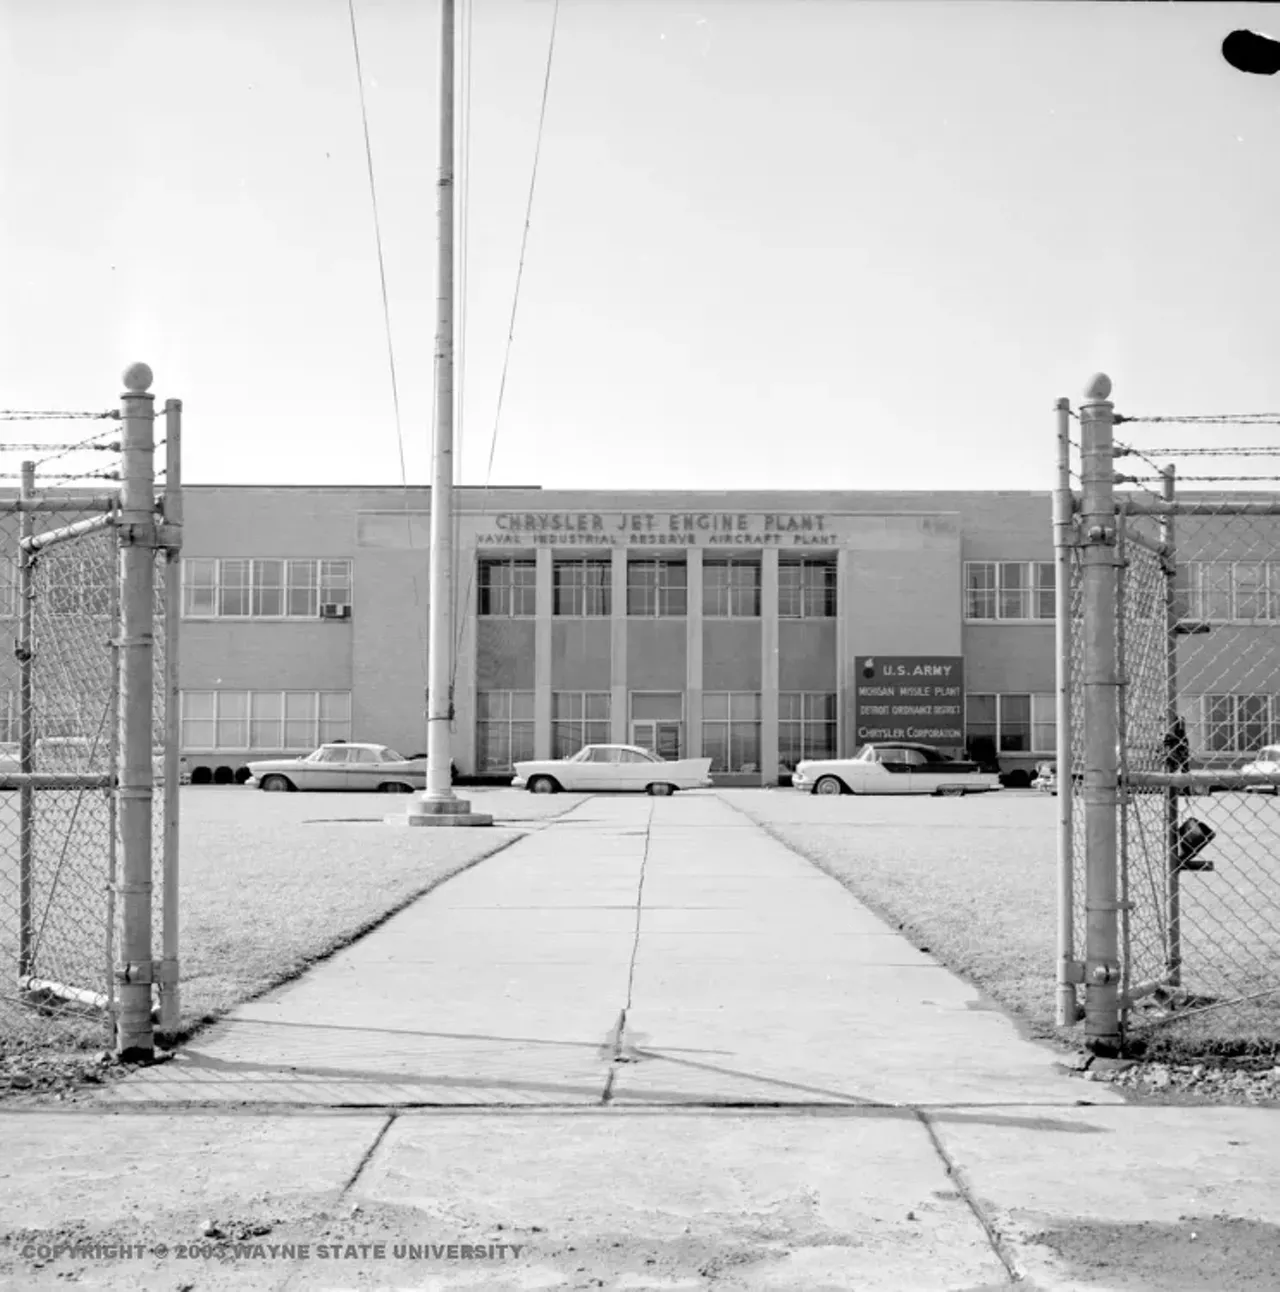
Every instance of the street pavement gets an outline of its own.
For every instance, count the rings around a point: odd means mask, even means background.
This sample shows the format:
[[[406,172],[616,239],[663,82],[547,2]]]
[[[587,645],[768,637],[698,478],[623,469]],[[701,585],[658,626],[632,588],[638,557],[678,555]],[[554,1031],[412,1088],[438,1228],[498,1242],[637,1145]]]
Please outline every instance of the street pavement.
[[[1280,1135],[1271,1109],[1136,1106],[1111,1087],[1071,1078],[1001,1011],[881,922],[838,885],[708,791],[662,800],[592,797],[496,856],[460,874],[296,982],[237,1010],[167,1061],[106,1087],[86,1104],[0,1111],[0,1287],[83,1287],[556,1289],[904,1289],[1280,1289]],[[52,1254],[56,1243],[115,1243],[114,1254]]]

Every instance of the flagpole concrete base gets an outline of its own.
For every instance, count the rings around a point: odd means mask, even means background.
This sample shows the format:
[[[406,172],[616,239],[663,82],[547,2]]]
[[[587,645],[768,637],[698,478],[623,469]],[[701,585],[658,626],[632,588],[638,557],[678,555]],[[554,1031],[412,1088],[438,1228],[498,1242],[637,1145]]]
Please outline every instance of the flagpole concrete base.
[[[491,826],[494,822],[491,814],[472,812],[470,801],[454,796],[437,800],[421,794],[405,813],[386,817],[387,823],[412,827],[462,827]]]

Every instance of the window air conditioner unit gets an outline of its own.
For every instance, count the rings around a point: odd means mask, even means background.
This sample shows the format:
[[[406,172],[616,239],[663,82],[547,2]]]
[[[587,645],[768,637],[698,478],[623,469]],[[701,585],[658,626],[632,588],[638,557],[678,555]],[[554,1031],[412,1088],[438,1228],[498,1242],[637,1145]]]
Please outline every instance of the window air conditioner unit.
[[[350,617],[351,606],[345,604],[337,603],[320,603],[320,617],[327,619],[346,619]]]

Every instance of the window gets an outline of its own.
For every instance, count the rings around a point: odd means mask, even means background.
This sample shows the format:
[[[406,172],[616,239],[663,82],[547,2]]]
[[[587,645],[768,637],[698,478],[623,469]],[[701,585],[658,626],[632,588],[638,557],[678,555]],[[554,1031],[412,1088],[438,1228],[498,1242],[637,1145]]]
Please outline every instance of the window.
[[[1201,705],[1203,727],[1195,744],[1212,753],[1250,754],[1280,739],[1280,697],[1263,694],[1219,694],[1202,696]]]
[[[589,559],[556,559],[553,568],[553,614],[557,616],[584,617],[608,617],[611,613],[612,562],[607,560]]]
[[[1056,751],[1057,745],[1056,710],[1056,694],[1046,693],[1031,695],[1032,741],[1032,752],[1045,752]]]
[[[489,691],[477,693],[477,766],[480,773],[509,772],[515,762],[532,759],[534,755],[534,691]]]
[[[761,752],[760,693],[706,692],[703,697],[703,720],[702,727],[703,755],[711,757],[711,772],[759,772]]]
[[[627,568],[627,614],[631,616],[654,617],[681,617],[687,614],[687,567],[685,562],[662,559],[629,560]]]
[[[758,618],[761,612],[761,567],[759,562],[742,560],[705,561],[703,568],[703,614],[712,617],[739,617]]]
[[[321,744],[337,740],[349,739],[351,724],[351,695],[346,692],[319,692],[319,726],[317,743]]]
[[[972,621],[1016,621],[1053,620],[1055,616],[1056,567],[1053,562],[982,562],[965,562],[965,619]]]
[[[971,694],[966,697],[966,753],[971,758],[984,762],[1000,753],[1021,754],[1053,754],[1056,750],[1056,696],[1052,693],[1014,693],[1010,694]]]
[[[285,749],[283,726],[284,710],[283,692],[256,692],[250,696],[250,747],[261,749]]]
[[[186,558],[182,563],[183,615],[189,618],[226,618],[285,619],[316,618],[321,603],[351,604],[352,564],[350,560]]]
[[[226,691],[184,691],[181,696],[181,738],[183,749],[243,751],[258,750],[278,752],[311,750],[326,742],[351,738],[350,692]]]
[[[1280,622],[1280,562],[1272,561],[1193,562],[1179,570],[1183,596],[1180,613],[1198,621],[1223,622]]]
[[[799,762],[806,759],[835,758],[837,749],[837,696],[833,693],[801,692],[781,692],[779,696],[779,765],[792,772]]]
[[[833,560],[812,560],[779,561],[779,616],[785,618],[835,617],[837,610],[836,577],[838,568]]]
[[[478,586],[478,615],[494,617],[533,617],[536,613],[536,560],[505,558],[501,559],[481,559]]]
[[[553,758],[568,758],[586,745],[609,743],[611,730],[611,694],[607,692],[552,692],[552,716]]]

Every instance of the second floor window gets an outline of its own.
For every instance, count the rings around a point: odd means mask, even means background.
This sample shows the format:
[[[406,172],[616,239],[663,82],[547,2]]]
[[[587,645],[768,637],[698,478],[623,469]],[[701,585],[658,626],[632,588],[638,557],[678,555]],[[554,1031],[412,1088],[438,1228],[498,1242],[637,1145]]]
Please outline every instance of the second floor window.
[[[837,566],[833,560],[802,560],[798,561],[779,561],[779,618],[831,618],[837,614]]]
[[[761,612],[761,565],[754,561],[723,560],[705,562],[703,566],[703,614],[710,617],[759,617]]]
[[[659,617],[681,617],[687,615],[687,567],[685,562],[661,559],[628,561],[627,590],[627,612],[628,616]]]
[[[350,560],[189,558],[183,561],[183,615],[189,618],[315,618],[323,604],[351,605],[352,565]]]
[[[965,619],[973,621],[1014,621],[1053,620],[1055,616],[1055,567],[1053,562],[1003,562],[973,561],[965,563]]]
[[[536,562],[531,559],[481,559],[479,569],[478,594],[478,614],[482,616],[505,617],[533,617],[536,613]]]
[[[607,560],[587,559],[556,559],[553,569],[553,613],[557,616],[582,617],[608,617],[611,613],[612,562]]]

